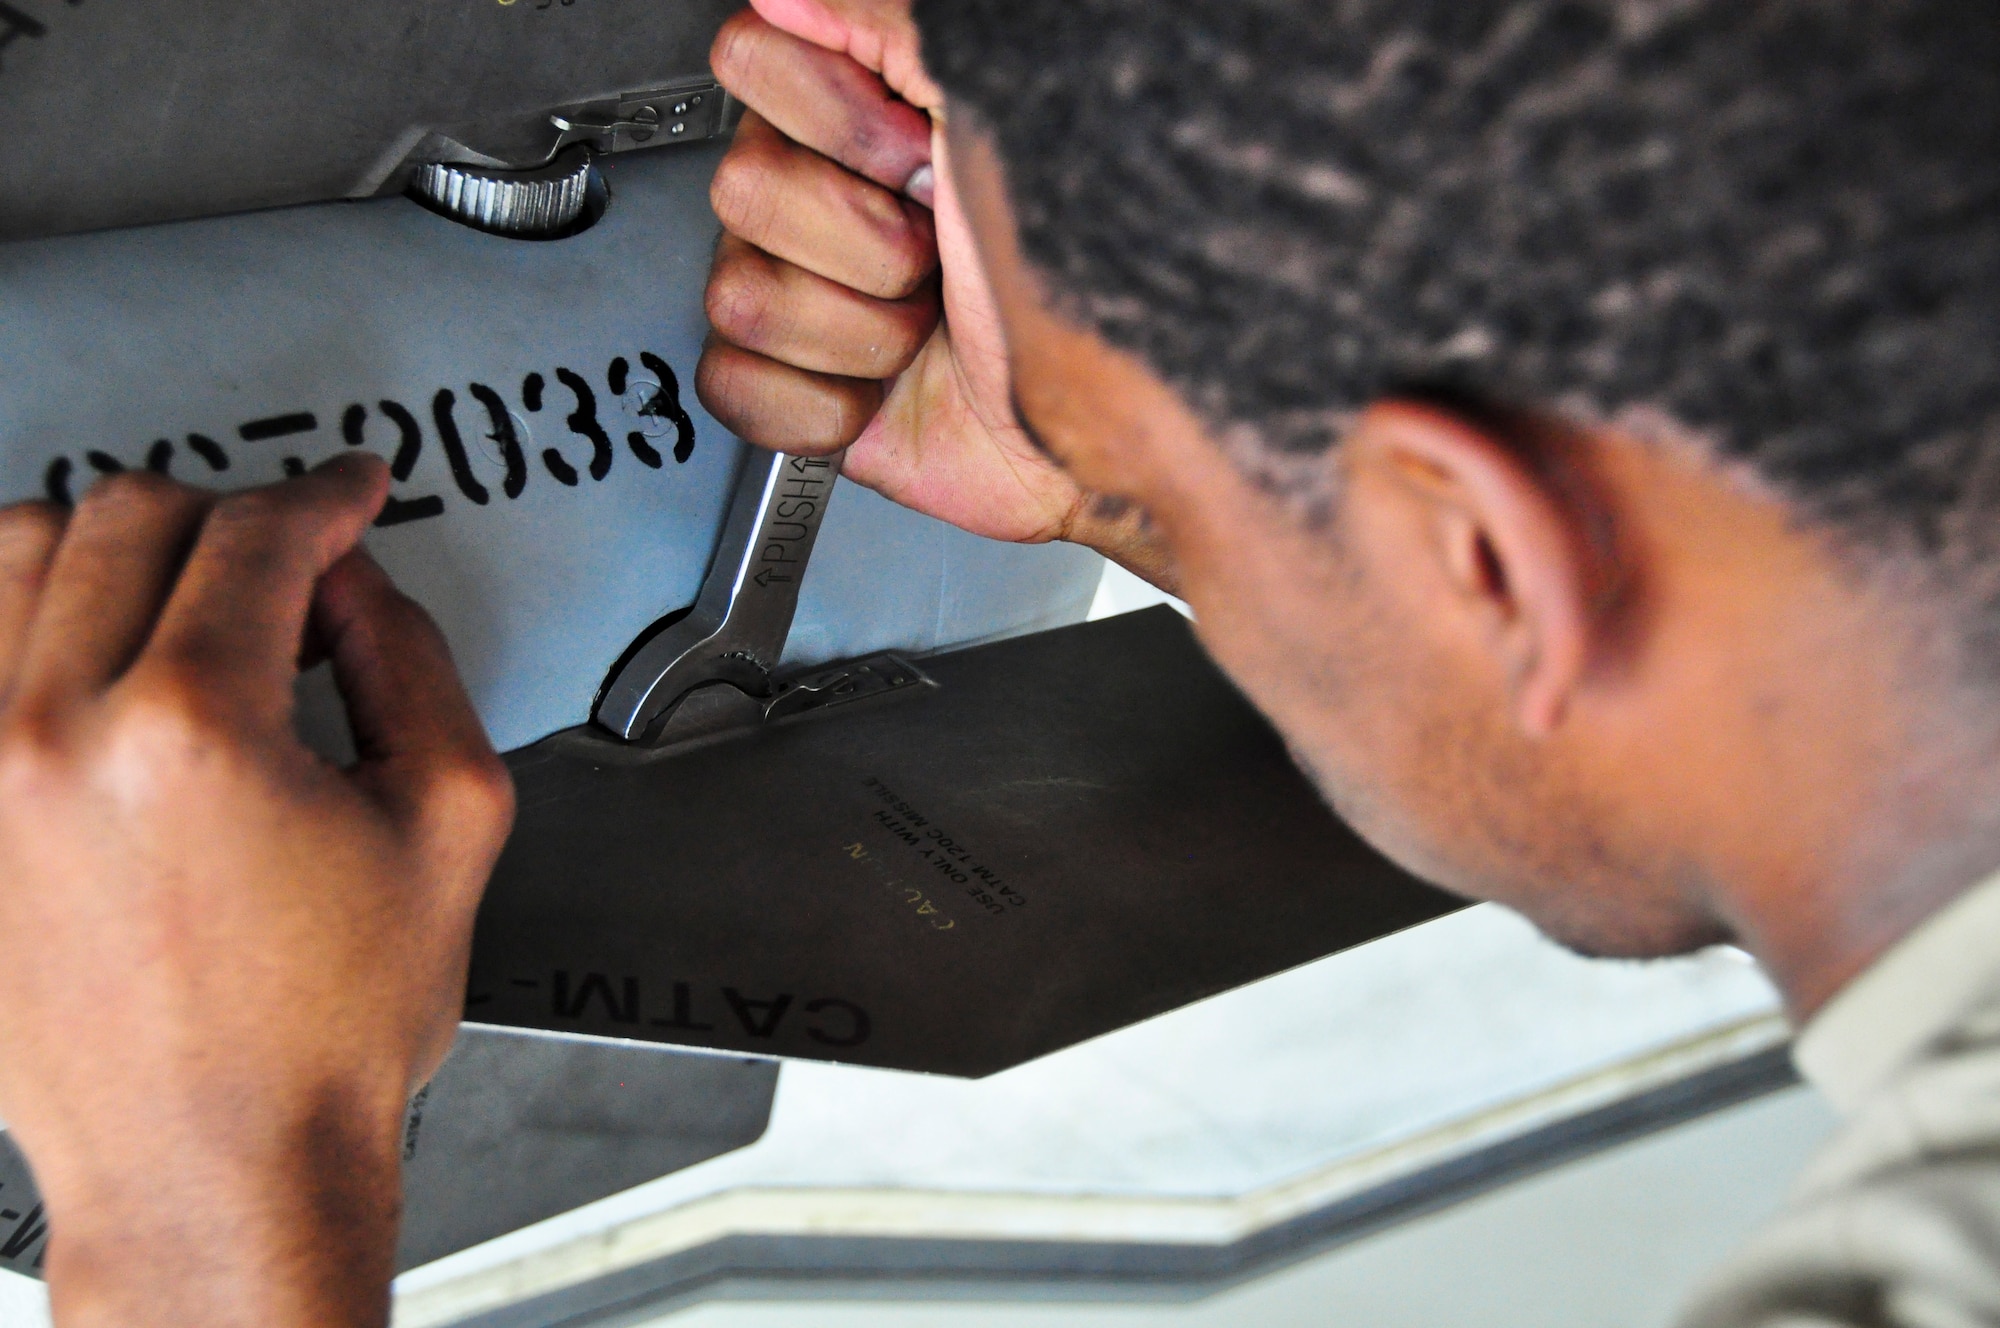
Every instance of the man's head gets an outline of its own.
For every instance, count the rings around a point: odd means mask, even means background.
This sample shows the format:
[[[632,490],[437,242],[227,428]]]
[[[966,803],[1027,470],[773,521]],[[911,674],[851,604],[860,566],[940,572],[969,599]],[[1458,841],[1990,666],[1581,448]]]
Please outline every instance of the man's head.
[[[918,0],[927,63],[951,97],[953,169],[1004,312],[1023,415],[1086,485],[1145,506],[1173,547],[1208,644],[1276,721],[1340,808],[1393,853],[1451,886],[1520,904],[1558,936],[1588,949],[1657,954],[1737,933],[1785,971],[1788,940],[1758,900],[1791,899],[1795,915],[1850,876],[1930,904],[1996,843],[1947,792],[1993,750],[1989,693],[2000,598],[2000,9],[1965,0]],[[1908,924],[1886,903],[1858,934],[1841,942],[1864,950]]]

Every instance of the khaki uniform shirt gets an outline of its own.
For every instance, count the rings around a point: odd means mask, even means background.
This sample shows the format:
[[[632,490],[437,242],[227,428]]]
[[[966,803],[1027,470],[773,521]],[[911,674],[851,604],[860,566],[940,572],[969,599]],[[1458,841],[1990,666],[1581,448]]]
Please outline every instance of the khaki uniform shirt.
[[[1969,1328],[2000,1325],[2000,875],[1962,896],[1895,945],[1824,1007],[1799,1036],[1794,1055],[1801,1072],[1845,1118],[1844,1128],[1809,1165],[1779,1217],[1752,1239],[1690,1307],[1682,1328]]]

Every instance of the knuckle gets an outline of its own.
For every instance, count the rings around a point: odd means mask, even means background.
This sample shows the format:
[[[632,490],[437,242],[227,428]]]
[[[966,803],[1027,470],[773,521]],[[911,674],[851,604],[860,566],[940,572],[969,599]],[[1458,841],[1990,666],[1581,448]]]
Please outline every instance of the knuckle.
[[[695,376],[696,399],[727,428],[752,441],[740,426],[747,426],[747,421],[743,418],[740,383],[743,360],[731,347],[711,342],[705,349],[698,363]]]
[[[38,711],[18,705],[9,716],[0,750],[0,781],[11,808],[60,798],[86,784],[95,796],[108,796],[129,809],[184,807],[189,799],[212,795],[241,781],[243,746],[212,696],[185,671],[150,668],[128,676],[86,724],[56,703]]]
[[[773,450],[815,455],[844,447],[858,437],[881,402],[881,385],[872,381],[809,371],[771,362],[758,354],[712,343],[696,370],[696,393],[710,414],[744,441]]]
[[[924,244],[911,238],[906,238],[897,244],[882,274],[882,297],[891,300],[905,300],[917,294],[932,274],[935,266],[935,256]]]
[[[24,556],[36,557],[59,539],[66,523],[65,513],[51,504],[42,502],[17,503],[0,509],[0,555],[12,561]]]
[[[504,762],[490,752],[464,754],[441,763],[431,776],[424,797],[435,823],[455,837],[497,849],[512,824],[515,802],[514,784]]]
[[[889,266],[882,276],[882,298],[893,300],[905,299],[919,290],[930,275],[930,268],[918,257],[912,256]]]
[[[711,47],[711,68],[718,82],[740,97],[743,78],[755,62],[764,37],[765,21],[752,10],[746,8],[734,15],[722,25]]]
[[[888,366],[878,377],[892,377],[909,367],[928,341],[940,318],[939,302],[933,292],[922,291],[894,306],[888,335],[884,339],[883,353]]]
[[[16,704],[0,726],[0,802],[10,809],[25,808],[45,799],[49,792],[68,776],[71,746],[69,728],[60,709],[50,705]]]
[[[884,300],[901,300],[915,295],[937,265],[936,249],[927,236],[914,227],[898,199],[878,187],[859,192],[854,201],[864,226],[878,240],[878,259],[875,271],[870,274],[868,293]]]
[[[91,485],[77,505],[81,512],[118,514],[142,510],[152,510],[191,502],[194,496],[190,489],[152,471],[124,471],[101,478]]]
[[[743,142],[732,148],[719,164],[711,183],[710,201],[717,218],[728,231],[753,241],[768,230],[774,210],[773,192],[771,187],[774,165],[767,150],[753,143]]]
[[[878,383],[864,380],[852,380],[845,386],[847,390],[836,393],[830,405],[827,437],[822,445],[828,451],[851,444],[867,426],[882,405],[882,389]]]
[[[829,155],[839,161],[857,164],[865,170],[871,167],[885,172],[895,154],[895,143],[878,117],[850,112],[842,115]]]
[[[202,535],[204,542],[217,542],[242,551],[245,557],[267,560],[271,566],[289,565],[293,560],[312,556],[327,531],[338,523],[341,510],[322,492],[308,491],[292,483],[238,491],[217,500],[206,518]]]
[[[209,520],[217,526],[252,528],[269,525],[283,520],[294,513],[295,508],[286,490],[276,487],[262,487],[232,493],[217,502]]]
[[[62,510],[47,502],[30,501],[11,504],[0,508],[0,539],[12,540],[27,539],[43,539],[60,532],[65,523],[66,517]]]
[[[896,377],[909,366],[921,346],[899,316],[870,327],[865,338],[857,338],[851,354],[839,368],[841,373],[860,379],[880,381]]]
[[[161,660],[129,677],[113,714],[114,746],[146,760],[185,759],[214,750],[225,743],[226,726],[209,688],[203,681],[204,670],[196,659]]]
[[[705,293],[705,307],[711,325],[717,332],[733,341],[746,344],[756,339],[765,326],[777,294],[776,283],[766,265],[745,254],[738,254],[716,265]]]

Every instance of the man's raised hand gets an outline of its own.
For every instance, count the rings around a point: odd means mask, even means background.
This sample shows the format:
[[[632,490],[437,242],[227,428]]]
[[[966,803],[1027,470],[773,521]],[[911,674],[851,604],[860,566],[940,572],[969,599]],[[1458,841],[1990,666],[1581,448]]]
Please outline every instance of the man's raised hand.
[[[1076,539],[1160,577],[1162,560],[1132,515],[1108,516],[1034,445],[1015,417],[999,317],[956,198],[934,123],[944,98],[923,70],[908,0],[756,0],[719,34],[711,56],[716,76],[748,109],[711,192],[723,229],[706,298],[714,333],[700,363],[696,389],[711,413],[750,443],[794,453],[815,454],[849,447],[843,473],[899,502],[984,536],[1015,541]]]

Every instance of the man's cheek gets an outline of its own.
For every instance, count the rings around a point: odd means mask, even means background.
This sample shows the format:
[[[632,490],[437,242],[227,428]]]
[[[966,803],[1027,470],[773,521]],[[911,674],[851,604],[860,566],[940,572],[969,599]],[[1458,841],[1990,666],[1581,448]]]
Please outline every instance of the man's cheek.
[[[1492,864],[1482,846],[1489,842],[1478,807],[1467,800],[1467,788],[1453,772],[1469,739],[1434,713],[1421,713],[1409,704],[1414,698],[1383,681],[1373,687],[1329,688],[1311,706],[1271,713],[1294,761],[1337,815],[1374,849],[1422,879],[1471,898],[1489,898]]]
[[[1287,740],[1287,746],[1293,761],[1312,783],[1335,814],[1373,848],[1406,869],[1432,880],[1443,865],[1431,849],[1431,835],[1388,773],[1348,747]]]

